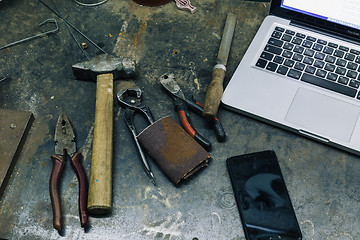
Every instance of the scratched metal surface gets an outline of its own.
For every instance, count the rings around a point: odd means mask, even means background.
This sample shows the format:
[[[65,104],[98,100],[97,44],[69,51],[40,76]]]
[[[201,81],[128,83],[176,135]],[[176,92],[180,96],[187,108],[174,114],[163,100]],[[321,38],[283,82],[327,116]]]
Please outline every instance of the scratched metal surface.
[[[115,102],[114,114],[113,209],[111,215],[99,217],[91,216],[88,229],[84,230],[80,228],[77,205],[77,180],[74,172],[67,161],[60,184],[64,230],[60,236],[52,227],[52,212],[48,190],[48,182],[52,166],[49,156],[54,153],[53,133],[57,116],[64,112],[68,115],[75,129],[78,147],[84,156],[83,162],[88,177],[90,170],[95,98],[95,83],[74,80],[71,70],[71,64],[86,60],[71,38],[65,25],[59,20],[60,31],[55,34],[0,51],[0,75],[8,78],[0,83],[0,107],[32,112],[36,118],[4,194],[0,201],[0,237],[10,239],[220,239],[244,240],[244,236],[225,164],[226,158],[234,155],[269,149],[276,150],[300,225],[305,239],[358,239],[360,235],[359,223],[360,193],[358,189],[360,165],[358,157],[220,108],[219,115],[228,136],[226,143],[218,143],[213,133],[200,118],[191,114],[194,124],[201,133],[213,143],[211,165],[180,187],[174,187],[154,163],[150,162],[158,183],[156,187],[152,185],[143,170],[130,134],[123,121],[123,112]],[[111,54],[134,57],[137,62],[138,78],[115,82],[115,92],[137,85],[144,91],[144,100],[150,107],[156,120],[168,114],[178,121],[171,98],[161,89],[158,79],[164,72],[174,73],[185,92],[203,102],[206,88],[211,80],[211,70],[215,61],[227,12],[231,9],[237,13],[238,19],[225,84],[230,78],[262,20],[268,14],[268,3],[226,0],[213,0],[191,1],[199,10],[193,15],[178,10],[173,2],[154,8],[140,6],[131,1],[109,1],[105,4],[91,8],[79,6],[72,1],[56,1],[58,7],[67,19]],[[0,46],[40,32],[37,24],[54,15],[38,1],[21,0],[13,1],[5,0],[0,3]],[[88,55],[93,56],[99,52],[88,43]],[[145,127],[145,123],[139,116],[136,120],[139,128]]]

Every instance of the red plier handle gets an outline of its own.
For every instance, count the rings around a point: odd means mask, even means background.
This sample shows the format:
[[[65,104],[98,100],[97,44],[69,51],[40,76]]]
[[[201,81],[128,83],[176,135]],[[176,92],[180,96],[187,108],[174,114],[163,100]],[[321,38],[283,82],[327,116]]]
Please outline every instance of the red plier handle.
[[[181,99],[176,97],[175,102],[176,110],[178,113],[181,123],[183,127],[190,135],[192,137],[202,146],[205,150],[210,151],[212,146],[211,142],[198,133],[191,125],[191,123],[186,103]]]
[[[65,163],[64,157],[60,155],[50,155],[53,162],[53,167],[50,178],[49,187],[52,206],[53,212],[53,225],[56,230],[61,231],[61,210],[59,193],[58,186],[62,171],[64,167]],[[81,163],[81,159],[82,157],[81,153],[76,153],[71,159],[71,164],[75,171],[78,179],[79,185],[79,212],[81,227],[85,227],[88,222],[88,216],[86,204],[87,200],[87,178],[83,167]]]
[[[224,129],[219,119],[215,116],[213,120],[211,121],[210,122],[211,126],[215,132],[215,134],[219,142],[224,142],[226,139],[226,134]],[[186,99],[186,103],[189,108],[190,109],[200,116],[202,116],[203,112],[204,105],[193,99],[190,100]]]

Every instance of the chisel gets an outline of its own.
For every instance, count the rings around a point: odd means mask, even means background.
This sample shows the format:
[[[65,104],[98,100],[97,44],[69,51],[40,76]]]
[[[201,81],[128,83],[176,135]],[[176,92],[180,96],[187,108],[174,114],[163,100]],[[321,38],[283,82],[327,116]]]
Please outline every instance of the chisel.
[[[216,64],[213,69],[212,76],[212,80],[208,87],[206,92],[205,103],[203,114],[203,117],[210,120],[214,119],[217,113],[220,103],[223,92],[223,81],[225,76],[226,70],[226,66],[229,54],[231,44],[236,23],[236,15],[232,13],[228,13],[226,20],[223,34],[219,50],[217,57]]]

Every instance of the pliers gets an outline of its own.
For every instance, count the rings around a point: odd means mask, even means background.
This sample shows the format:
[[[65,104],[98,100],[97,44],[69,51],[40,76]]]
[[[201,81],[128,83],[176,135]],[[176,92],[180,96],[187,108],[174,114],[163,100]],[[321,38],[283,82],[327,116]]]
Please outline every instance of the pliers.
[[[134,123],[134,116],[135,112],[139,112],[146,116],[147,120],[151,124],[155,122],[154,117],[153,117],[149,107],[142,102],[142,92],[140,88],[134,87],[123,91],[118,93],[117,96],[119,103],[125,108],[124,120],[129,129],[130,130],[139,152],[143,165],[145,171],[154,185],[156,185],[155,177],[146,158],[141,146],[137,139],[137,134],[136,129]]]
[[[205,138],[198,133],[191,125],[188,111],[188,107],[197,114],[201,116],[203,111],[203,106],[198,102],[193,100],[189,100],[185,98],[184,94],[175,79],[174,74],[170,74],[166,73],[168,74],[163,74],[160,78],[160,83],[164,88],[173,98],[175,102],[176,111],[177,111],[180,118],[181,123],[183,127],[200,145],[204,147],[205,150],[210,151],[212,146],[210,141]],[[218,118],[214,118],[211,122],[212,127],[214,130],[217,137],[218,141],[223,142],[226,138],[225,132],[221,123]]]
[[[80,217],[81,227],[85,227],[88,222],[88,215],[86,206],[87,198],[87,178],[83,167],[81,161],[82,156],[80,152],[76,153],[76,149],[75,136],[73,129],[70,122],[68,118],[65,114],[61,114],[58,118],[55,129],[54,139],[55,143],[55,155],[50,155],[53,162],[53,166],[50,178],[49,187],[51,201],[52,205],[53,213],[53,225],[56,230],[61,231],[61,211],[59,194],[58,187],[59,180],[63,169],[65,165],[65,159],[68,154],[71,158],[71,164],[75,171],[78,179],[79,185],[79,213]]]

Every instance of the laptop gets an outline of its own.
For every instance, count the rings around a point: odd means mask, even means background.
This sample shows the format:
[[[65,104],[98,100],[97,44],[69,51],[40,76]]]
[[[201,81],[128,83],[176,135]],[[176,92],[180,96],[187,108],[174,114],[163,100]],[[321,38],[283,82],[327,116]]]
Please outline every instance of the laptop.
[[[222,101],[224,107],[317,140],[360,156],[360,0],[354,0],[273,0],[270,9],[270,14],[264,20],[224,91]]]

